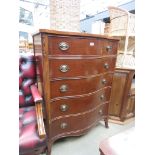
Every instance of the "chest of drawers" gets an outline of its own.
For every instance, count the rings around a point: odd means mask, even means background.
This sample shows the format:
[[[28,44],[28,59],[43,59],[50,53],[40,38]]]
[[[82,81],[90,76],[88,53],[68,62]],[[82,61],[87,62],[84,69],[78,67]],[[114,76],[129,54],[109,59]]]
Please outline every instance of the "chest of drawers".
[[[118,40],[106,37],[102,35],[97,35],[82,33],[73,33],[56,31],[48,30],[40,30],[39,32],[33,35],[34,47],[34,51],[36,59],[37,67],[37,76],[38,85],[42,91],[45,100],[45,104],[46,124],[49,140],[51,144],[56,140],[62,137],[71,136],[77,136],[85,133],[92,127],[96,125],[102,118],[105,122],[106,127],[108,127],[108,107],[110,100],[111,89],[116,59]]]

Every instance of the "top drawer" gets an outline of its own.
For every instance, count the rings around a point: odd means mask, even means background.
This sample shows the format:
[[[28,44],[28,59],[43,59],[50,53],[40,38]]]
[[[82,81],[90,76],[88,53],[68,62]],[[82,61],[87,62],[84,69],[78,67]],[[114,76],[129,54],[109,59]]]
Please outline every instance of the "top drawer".
[[[49,55],[103,55],[116,54],[117,50],[117,42],[115,42],[111,40],[105,39],[94,38],[88,37],[90,38],[82,37],[70,37],[64,36],[66,37],[62,37],[52,36],[54,37],[49,37],[48,41],[48,45]]]

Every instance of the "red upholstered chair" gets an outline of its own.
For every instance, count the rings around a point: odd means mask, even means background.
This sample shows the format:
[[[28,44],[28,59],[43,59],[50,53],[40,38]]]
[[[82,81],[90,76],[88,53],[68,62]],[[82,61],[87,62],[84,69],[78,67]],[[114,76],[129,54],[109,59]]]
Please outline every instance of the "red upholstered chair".
[[[42,102],[43,100],[39,93],[36,85],[35,84],[35,78],[36,80],[34,57],[33,55],[20,55],[19,62],[19,151],[20,155],[39,155],[40,153],[47,152],[47,143],[46,138],[47,140],[43,119],[42,106]]]

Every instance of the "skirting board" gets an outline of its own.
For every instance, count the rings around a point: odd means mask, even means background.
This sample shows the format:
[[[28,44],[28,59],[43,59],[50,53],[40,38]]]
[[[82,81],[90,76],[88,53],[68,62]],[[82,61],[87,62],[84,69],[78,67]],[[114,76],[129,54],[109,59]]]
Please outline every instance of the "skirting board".
[[[124,125],[129,123],[135,120],[135,118],[131,118],[129,119],[128,119],[123,122],[122,121],[109,119],[109,122],[117,124]]]

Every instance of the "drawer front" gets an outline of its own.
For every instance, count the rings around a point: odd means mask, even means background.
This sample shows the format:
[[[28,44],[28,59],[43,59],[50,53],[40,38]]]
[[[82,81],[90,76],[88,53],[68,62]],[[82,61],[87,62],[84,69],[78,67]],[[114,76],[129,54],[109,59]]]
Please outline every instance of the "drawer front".
[[[109,58],[93,59],[77,59],[73,60],[67,59],[53,59],[51,60],[49,65],[50,69],[50,75],[52,78],[65,77],[85,76],[87,76],[99,74],[104,73],[110,71],[114,71],[116,58],[114,56],[113,58]]]
[[[100,39],[99,42],[99,47],[100,53],[102,53],[104,55],[116,55],[117,53],[117,49],[118,43],[116,40],[115,42],[111,40],[104,39]]]
[[[52,55],[101,55],[101,51],[98,50],[98,40],[95,38],[88,38],[72,37],[49,37],[48,43],[49,47],[49,54]]]
[[[106,87],[106,88],[100,90],[93,93],[92,94],[74,98],[65,98],[57,100],[52,101],[50,105],[51,113],[51,118],[60,117],[64,116],[65,115],[70,115],[78,113],[81,113],[89,110],[96,107],[97,106],[103,103],[105,103],[109,101],[110,99],[110,95],[111,89],[110,87]]]
[[[55,137],[53,136],[58,136],[60,137],[76,131],[84,129],[88,127],[94,123],[96,121],[98,121],[102,119],[104,115],[107,115],[107,104],[102,104],[104,105],[100,105],[91,111],[75,116],[65,117],[55,120],[54,119],[51,123],[51,133],[54,140]],[[78,122],[80,123],[77,123]]]
[[[73,79],[61,80],[53,81],[50,83],[51,97],[52,98],[67,96],[80,95],[89,93],[94,92],[104,87],[105,83],[105,78],[103,78],[103,75],[101,75],[99,76],[86,78],[78,79]],[[111,82],[112,81],[108,82],[111,83]]]
[[[49,54],[52,55],[101,55],[105,54],[107,55],[116,54],[117,52],[117,43],[118,42],[107,39],[100,39],[94,38],[88,37],[90,38],[78,37],[58,37],[52,36],[54,37],[49,37],[48,41],[49,47]]]

